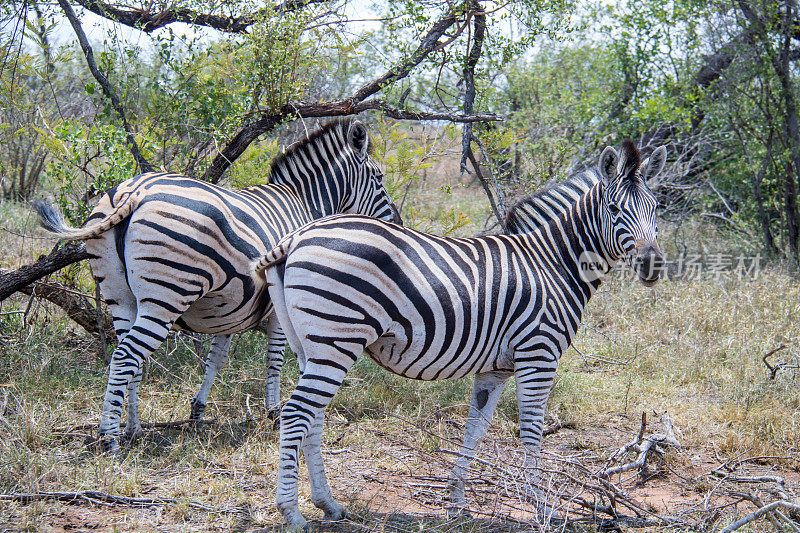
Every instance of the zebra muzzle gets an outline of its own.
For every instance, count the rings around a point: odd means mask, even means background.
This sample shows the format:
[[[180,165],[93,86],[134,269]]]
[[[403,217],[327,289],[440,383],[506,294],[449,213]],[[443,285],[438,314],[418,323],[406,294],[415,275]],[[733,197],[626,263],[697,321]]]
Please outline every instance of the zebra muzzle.
[[[653,286],[658,280],[665,265],[664,257],[657,243],[639,239],[636,244],[637,255],[633,263],[640,280],[647,287]]]

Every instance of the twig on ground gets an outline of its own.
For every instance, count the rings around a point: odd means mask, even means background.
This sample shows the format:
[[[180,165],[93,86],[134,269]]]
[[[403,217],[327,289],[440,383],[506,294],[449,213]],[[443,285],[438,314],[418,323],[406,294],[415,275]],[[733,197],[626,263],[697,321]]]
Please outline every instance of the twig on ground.
[[[770,512],[780,509],[786,509],[800,512],[800,505],[791,503],[787,501],[780,500],[761,507],[753,513],[737,521],[720,531],[720,533],[730,533],[739,529],[749,523],[760,518]],[[788,522],[796,531],[798,530],[793,521]]]
[[[770,379],[774,380],[778,371],[786,364],[784,363],[779,363],[774,367],[768,362],[768,358],[787,347],[782,343],[781,345],[774,349],[769,352],[762,357],[764,363],[770,371]]]
[[[216,419],[202,420],[185,419],[167,422],[144,423],[140,424],[143,429],[168,428],[190,425],[210,425],[215,424],[219,421]],[[76,432],[96,429],[99,425],[99,423],[93,424],[85,424],[68,427],[53,428],[53,433],[61,433]],[[120,427],[122,428],[126,426],[126,422],[121,422]]]

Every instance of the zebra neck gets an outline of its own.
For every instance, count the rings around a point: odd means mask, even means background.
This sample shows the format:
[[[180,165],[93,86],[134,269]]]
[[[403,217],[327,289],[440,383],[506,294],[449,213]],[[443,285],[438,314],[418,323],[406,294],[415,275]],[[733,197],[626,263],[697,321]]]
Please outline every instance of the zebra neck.
[[[554,244],[550,247],[553,262],[562,265],[563,276],[583,305],[586,305],[593,294],[602,283],[603,279],[613,266],[615,260],[605,245],[602,233],[602,222],[600,206],[601,190],[599,185],[594,187],[552,224],[551,228],[557,227],[560,231],[552,231]]]
[[[294,196],[301,202],[313,219],[319,218],[337,213],[341,201],[341,197],[346,185],[340,161],[330,161],[321,159],[316,161],[316,165],[298,150],[292,157],[288,157],[272,168],[268,184],[282,187],[288,193]]]

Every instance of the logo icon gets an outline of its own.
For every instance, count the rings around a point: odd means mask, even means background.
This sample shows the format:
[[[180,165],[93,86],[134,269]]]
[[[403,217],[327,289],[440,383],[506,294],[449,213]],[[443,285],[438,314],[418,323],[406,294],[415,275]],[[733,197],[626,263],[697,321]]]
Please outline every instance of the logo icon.
[[[588,282],[592,282],[602,280],[610,269],[608,263],[601,255],[594,252],[585,251],[581,253],[578,259],[579,274],[582,280]]]

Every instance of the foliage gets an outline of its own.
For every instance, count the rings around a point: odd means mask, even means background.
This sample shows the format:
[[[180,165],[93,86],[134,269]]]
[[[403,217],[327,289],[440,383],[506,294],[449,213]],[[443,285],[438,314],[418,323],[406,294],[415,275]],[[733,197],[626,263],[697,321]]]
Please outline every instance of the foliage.
[[[450,205],[451,201],[444,200],[446,206],[438,205],[434,210],[422,210],[416,207],[414,200],[406,201],[413,186],[433,168],[433,162],[445,156],[456,139],[456,130],[452,126],[447,128],[440,134],[427,133],[421,128],[407,128],[394,121],[382,121],[378,124],[378,131],[373,140],[374,155],[384,166],[384,184],[390,195],[403,210],[404,225],[418,229],[430,231],[434,229],[439,233],[448,235],[456,232],[471,222],[470,217],[456,206]],[[452,193],[448,185],[440,188],[446,197]]]
[[[67,219],[76,224],[81,225],[93,208],[93,203],[88,200],[136,174],[137,165],[126,145],[126,133],[114,125],[93,124],[87,125],[75,120],[65,120],[46,131],[42,130],[43,138],[51,153],[48,169],[50,178],[59,185],[59,204]],[[143,137],[139,136],[138,141],[145,154],[152,153],[151,143]]]

